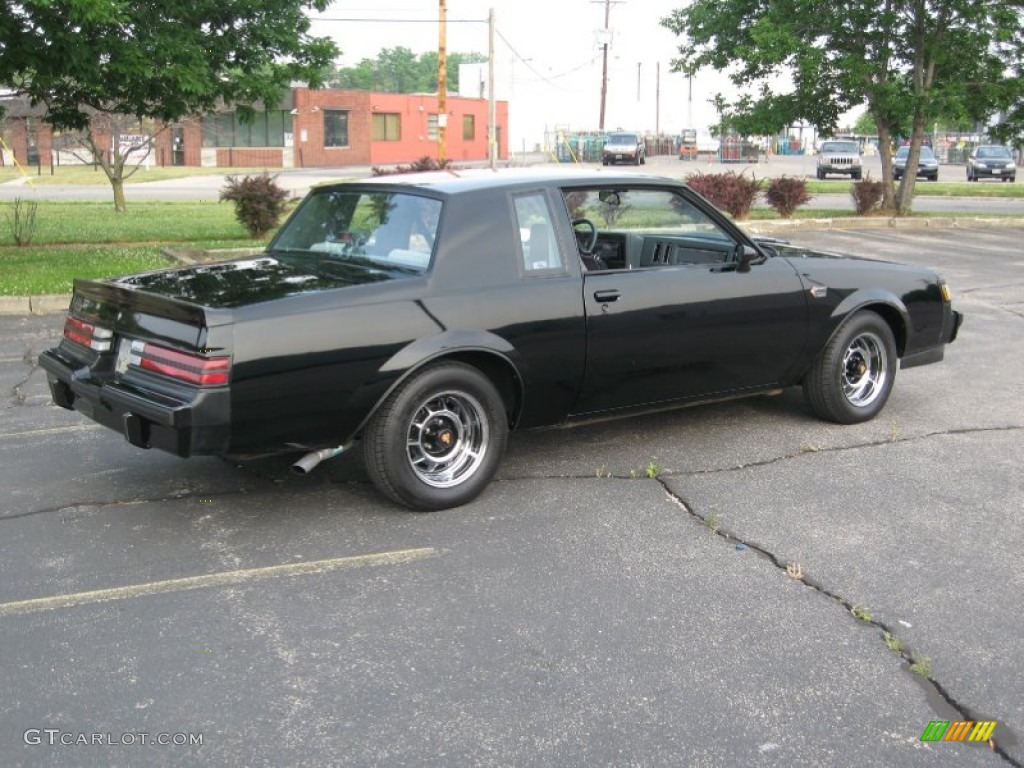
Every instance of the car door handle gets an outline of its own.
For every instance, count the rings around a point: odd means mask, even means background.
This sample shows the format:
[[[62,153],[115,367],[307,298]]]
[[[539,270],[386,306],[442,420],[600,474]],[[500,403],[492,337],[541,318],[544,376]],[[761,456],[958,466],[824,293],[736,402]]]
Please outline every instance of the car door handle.
[[[607,303],[616,301],[619,299],[620,295],[619,291],[614,289],[603,290],[595,291],[594,296],[595,300],[602,303]]]

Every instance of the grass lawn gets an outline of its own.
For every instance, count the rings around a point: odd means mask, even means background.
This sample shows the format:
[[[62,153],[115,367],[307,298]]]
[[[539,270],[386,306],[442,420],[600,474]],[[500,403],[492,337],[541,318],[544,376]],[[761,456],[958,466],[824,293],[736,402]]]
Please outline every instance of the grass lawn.
[[[97,278],[114,276],[169,266],[169,260],[161,254],[159,247],[85,246],[72,248],[0,248],[0,295],[32,295],[71,292],[74,277]]]
[[[1024,184],[1019,183],[989,182],[933,182],[918,180],[914,188],[915,197],[929,197],[1020,198],[1024,197]],[[808,180],[807,185],[808,191],[813,194],[849,194],[853,182],[845,180]]]
[[[109,201],[82,202],[42,201],[38,203],[35,235],[31,245],[103,243],[167,243],[205,240],[240,241],[240,246],[251,242],[248,233],[235,219],[232,203],[140,201],[130,203],[127,213],[117,214]],[[0,246],[14,244],[10,221],[13,214],[13,202],[0,203]]]

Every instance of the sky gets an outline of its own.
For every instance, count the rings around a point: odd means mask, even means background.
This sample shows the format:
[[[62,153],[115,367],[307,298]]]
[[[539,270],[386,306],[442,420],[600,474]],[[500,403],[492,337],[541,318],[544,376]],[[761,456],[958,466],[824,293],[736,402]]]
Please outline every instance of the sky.
[[[602,60],[598,32],[604,27],[605,0],[447,0],[447,53],[488,53],[488,12],[493,7],[496,21],[495,58],[497,98],[510,101],[509,145],[512,152],[531,151],[556,129],[595,130],[599,125]],[[609,28],[613,34],[609,48],[605,128],[676,134],[686,126],[705,131],[717,118],[709,102],[716,92],[734,93],[726,77],[712,71],[701,71],[692,82],[692,99],[686,78],[670,71],[679,41],[658,22],[685,0],[611,0]],[[364,58],[375,58],[381,49],[405,46],[417,54],[437,50],[439,0],[375,0],[336,0],[325,13],[313,15],[312,34],[332,37],[343,53],[339,63],[349,67]]]

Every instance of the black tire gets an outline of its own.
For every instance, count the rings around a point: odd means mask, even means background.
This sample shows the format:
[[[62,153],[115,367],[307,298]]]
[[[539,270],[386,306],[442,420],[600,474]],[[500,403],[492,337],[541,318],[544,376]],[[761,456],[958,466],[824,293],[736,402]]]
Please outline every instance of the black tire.
[[[379,490],[394,501],[416,510],[431,511],[455,507],[470,502],[484,490],[496,472],[507,444],[508,420],[503,401],[491,381],[476,368],[457,362],[445,362],[431,366],[416,374],[391,393],[369,422],[363,437],[363,454],[368,473]]]
[[[640,164],[642,165],[646,164],[646,157],[644,154],[640,159]]]
[[[819,168],[816,172],[817,179],[820,180],[824,180],[825,178],[825,173],[820,169]]]
[[[803,386],[805,398],[816,415],[825,420],[843,424],[859,423],[873,419],[885,406],[894,382],[898,365],[896,346],[892,330],[882,317],[872,311],[861,311],[849,318],[835,333],[818,356],[804,379]]]
[[[863,173],[857,172],[852,175],[853,180],[862,180],[862,174]]]

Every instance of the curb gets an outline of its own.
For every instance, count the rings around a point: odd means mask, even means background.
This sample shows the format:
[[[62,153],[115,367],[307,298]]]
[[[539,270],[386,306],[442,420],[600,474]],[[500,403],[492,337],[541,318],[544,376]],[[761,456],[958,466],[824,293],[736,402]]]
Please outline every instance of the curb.
[[[842,217],[835,219],[801,219],[734,222],[749,234],[773,234],[806,230],[837,229],[849,230],[864,229],[952,229],[1024,227],[1024,218],[994,218],[972,217],[940,218],[919,218]],[[51,294],[32,296],[0,296],[0,315],[39,315],[62,314],[68,311],[72,294]],[[166,255],[181,264],[195,263],[194,252],[162,249]],[[251,255],[253,249],[228,249],[217,254],[221,258],[240,257]]]
[[[0,296],[0,315],[39,315],[62,314],[67,312],[72,298],[72,294],[50,294],[48,295],[24,296]]]
[[[760,234],[806,230],[839,229],[848,230],[871,229],[955,229],[1024,227],[1024,218],[1018,217],[993,218],[977,217],[930,218],[868,217],[844,217],[833,219],[800,219],[753,221],[746,220],[734,223],[749,233]]]

